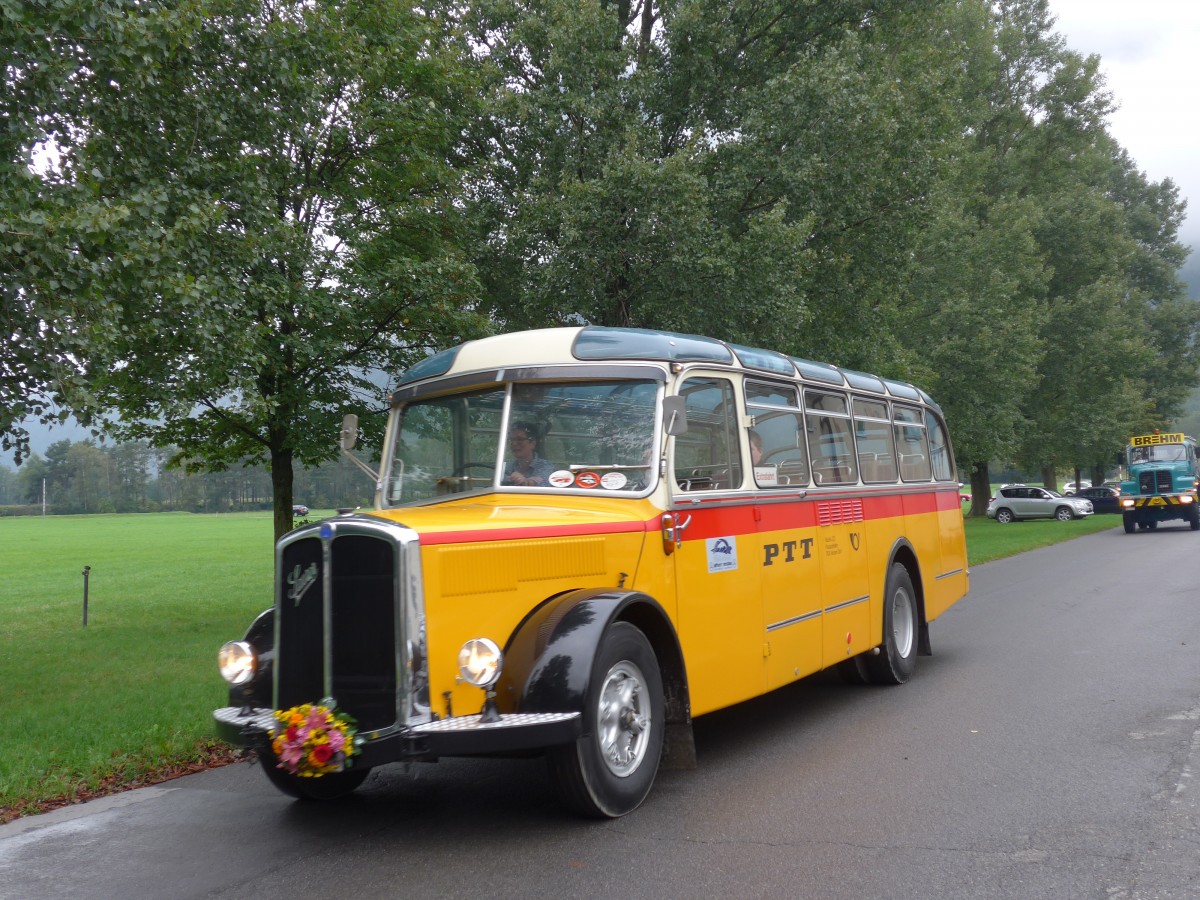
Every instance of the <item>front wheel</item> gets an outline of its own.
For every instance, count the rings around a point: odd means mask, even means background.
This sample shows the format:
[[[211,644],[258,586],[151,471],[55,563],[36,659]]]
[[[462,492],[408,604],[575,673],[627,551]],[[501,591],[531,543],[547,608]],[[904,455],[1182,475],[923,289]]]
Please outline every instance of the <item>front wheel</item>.
[[[634,810],[648,795],[657,773],[664,740],[664,702],[662,681],[655,652],[642,632],[626,622],[616,622],[605,633],[594,661],[583,713],[583,736],[572,744],[548,749],[547,756],[553,778],[563,801],[577,812],[597,818],[616,818]]]
[[[1196,531],[1200,531],[1200,508],[1197,508],[1194,504],[1188,520],[1191,530]]]
[[[915,672],[917,649],[918,615],[915,593],[908,570],[901,563],[893,563],[887,579],[884,598],[883,645],[876,655],[864,657],[872,681],[879,684],[901,684],[907,682]]]
[[[1055,517],[1059,522],[1070,522],[1073,518],[1073,514],[1069,508],[1065,507],[1060,507],[1056,510]]]
[[[347,796],[361,785],[371,771],[369,767],[353,768],[316,777],[302,777],[291,774],[277,767],[279,761],[272,752],[259,750],[258,756],[264,772],[271,783],[284,794],[299,800],[318,801],[332,801]]]
[[[1126,534],[1133,534],[1136,530],[1136,522],[1133,516],[1126,513],[1123,517],[1123,526]]]

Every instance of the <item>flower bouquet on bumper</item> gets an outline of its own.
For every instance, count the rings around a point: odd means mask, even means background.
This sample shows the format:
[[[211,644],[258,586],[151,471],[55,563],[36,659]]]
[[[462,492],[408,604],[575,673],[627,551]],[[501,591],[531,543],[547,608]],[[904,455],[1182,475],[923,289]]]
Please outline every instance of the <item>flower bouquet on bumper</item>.
[[[278,761],[277,768],[299,777],[316,777],[342,771],[351,766],[351,757],[357,753],[355,719],[326,705],[303,704],[286,710],[278,710],[273,715],[280,726],[269,731],[272,749]]]

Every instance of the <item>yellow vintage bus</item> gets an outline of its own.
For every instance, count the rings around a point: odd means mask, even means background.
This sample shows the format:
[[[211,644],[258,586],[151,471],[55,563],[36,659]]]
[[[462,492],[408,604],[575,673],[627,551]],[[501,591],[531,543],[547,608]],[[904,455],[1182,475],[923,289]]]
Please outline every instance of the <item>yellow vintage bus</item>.
[[[231,701],[213,714],[221,737],[256,750],[272,783],[295,798],[332,799],[355,789],[375,765],[450,756],[542,752],[565,803],[589,816],[620,817],[643,802],[661,765],[694,765],[691,720],[834,666],[851,681],[899,685],[913,676],[917,655],[929,653],[928,625],[969,590],[959,488],[948,431],[937,404],[915,385],[709,338],[644,330],[587,326],[515,333],[469,342],[428,358],[405,373],[395,391],[373,511],[349,513],[296,529],[277,543],[275,603],[219,654]]]

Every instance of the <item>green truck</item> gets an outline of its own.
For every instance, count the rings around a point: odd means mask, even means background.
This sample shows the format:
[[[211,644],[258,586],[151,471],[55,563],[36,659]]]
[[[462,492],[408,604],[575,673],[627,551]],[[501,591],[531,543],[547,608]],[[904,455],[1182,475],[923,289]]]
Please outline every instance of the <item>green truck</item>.
[[[1125,532],[1131,534],[1136,530],[1154,530],[1159,522],[1180,519],[1187,521],[1193,531],[1200,530],[1200,504],[1198,500],[1197,439],[1181,433],[1157,433],[1132,437],[1124,452],[1127,475],[1121,486],[1120,504]]]

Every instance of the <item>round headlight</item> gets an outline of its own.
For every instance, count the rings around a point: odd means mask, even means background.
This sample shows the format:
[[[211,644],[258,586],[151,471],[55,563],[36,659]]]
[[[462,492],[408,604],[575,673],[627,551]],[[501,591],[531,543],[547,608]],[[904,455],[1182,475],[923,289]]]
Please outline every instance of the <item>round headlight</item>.
[[[489,687],[495,683],[500,675],[502,660],[502,652],[496,643],[486,638],[468,640],[460,650],[458,657],[459,670],[464,680],[478,687]]]
[[[256,670],[256,654],[250,644],[244,641],[231,641],[222,646],[218,654],[218,668],[223,678],[231,685],[243,685],[252,679]]]

